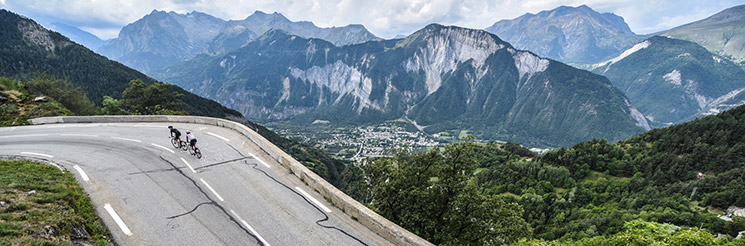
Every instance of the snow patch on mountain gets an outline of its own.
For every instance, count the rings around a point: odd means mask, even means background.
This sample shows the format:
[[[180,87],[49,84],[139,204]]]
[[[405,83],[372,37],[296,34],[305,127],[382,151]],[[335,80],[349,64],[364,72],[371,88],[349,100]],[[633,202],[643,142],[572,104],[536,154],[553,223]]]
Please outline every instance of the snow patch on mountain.
[[[440,88],[442,82],[440,77],[445,73],[455,70],[458,64],[472,59],[471,64],[476,70],[479,75],[486,73],[481,72],[486,69],[484,66],[486,59],[497,51],[505,47],[503,44],[499,43],[487,33],[483,32],[476,32],[447,28],[440,31],[427,40],[427,45],[421,48],[415,52],[414,56],[405,61],[403,65],[408,72],[424,70],[426,77],[426,83],[428,95]]]
[[[663,75],[663,79],[665,79],[665,81],[669,82],[675,85],[679,86],[682,84],[681,75],[680,71],[679,71],[676,69],[674,69],[674,70],[667,74]]]
[[[717,62],[718,63],[723,63],[724,61],[723,59],[717,56],[712,56],[713,60]]]
[[[314,84],[320,87],[327,87],[333,92],[339,93],[338,97],[334,99],[334,103],[338,103],[344,95],[351,95],[359,100],[357,111],[359,114],[365,108],[373,108],[381,111],[381,106],[373,103],[369,98],[372,88],[372,79],[364,76],[359,70],[344,63],[340,59],[337,62],[320,67],[314,66],[305,70],[293,67],[289,68],[291,74],[294,78],[304,80]]]

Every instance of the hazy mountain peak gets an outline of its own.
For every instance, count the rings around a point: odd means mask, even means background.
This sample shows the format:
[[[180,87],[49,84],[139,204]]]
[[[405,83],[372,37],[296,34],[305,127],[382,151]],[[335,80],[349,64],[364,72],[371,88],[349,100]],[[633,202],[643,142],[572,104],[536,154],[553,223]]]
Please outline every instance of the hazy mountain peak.
[[[486,30],[496,35],[520,49],[531,50],[541,56],[556,59],[567,63],[584,64],[591,64],[603,61],[644,38],[634,34],[625,22],[623,18],[611,13],[599,13],[584,4],[577,7],[561,6],[551,10],[542,11],[536,14],[526,14],[511,20],[500,20]]]

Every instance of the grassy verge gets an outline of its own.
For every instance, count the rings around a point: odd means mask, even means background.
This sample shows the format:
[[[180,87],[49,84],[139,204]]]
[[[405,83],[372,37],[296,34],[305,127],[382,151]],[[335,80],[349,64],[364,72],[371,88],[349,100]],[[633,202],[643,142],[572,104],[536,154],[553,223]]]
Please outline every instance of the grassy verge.
[[[96,214],[90,200],[71,174],[67,172],[63,173],[57,168],[47,165],[26,161],[0,161],[0,199],[3,203],[0,207],[0,245],[69,245],[82,244],[109,245],[108,231]]]

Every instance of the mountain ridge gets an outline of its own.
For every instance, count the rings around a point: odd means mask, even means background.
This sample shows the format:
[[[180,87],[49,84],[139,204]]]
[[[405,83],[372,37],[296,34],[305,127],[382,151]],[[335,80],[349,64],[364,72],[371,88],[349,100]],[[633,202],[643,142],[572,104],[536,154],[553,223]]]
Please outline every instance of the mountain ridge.
[[[493,34],[479,30],[431,24],[404,39],[375,41],[339,47],[320,39],[306,39],[279,31],[271,31],[239,49],[220,55],[202,55],[188,61],[174,65],[156,74],[162,80],[175,83],[236,108],[252,119],[279,120],[310,123],[321,119],[336,124],[352,124],[407,118],[421,125],[429,125],[424,131],[435,132],[442,129],[463,128],[473,130],[474,135],[496,139],[495,131],[502,138],[519,138],[525,132],[524,142],[534,142],[545,146],[548,142],[569,144],[568,139],[586,138],[591,135],[616,139],[643,131],[647,119],[632,117],[634,109],[620,92],[603,77],[516,49]],[[617,129],[604,128],[600,116],[616,119]],[[563,93],[576,101],[565,100],[553,93]],[[549,135],[551,139],[538,137],[542,134]],[[567,132],[569,126],[580,126]]]
[[[586,5],[582,5],[577,7],[561,6],[551,10],[545,10],[535,14],[528,13],[511,20],[501,20],[484,29],[499,36],[519,48],[533,51],[542,56],[554,59],[571,64],[591,64],[600,62],[643,39],[643,36],[634,34],[621,16],[610,13],[598,13]]]

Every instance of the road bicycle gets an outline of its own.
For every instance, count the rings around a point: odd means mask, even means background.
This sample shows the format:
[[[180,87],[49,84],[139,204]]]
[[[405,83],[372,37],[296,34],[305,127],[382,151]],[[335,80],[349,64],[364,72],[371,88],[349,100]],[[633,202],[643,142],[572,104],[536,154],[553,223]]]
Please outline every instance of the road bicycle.
[[[195,155],[199,160],[200,158],[201,160],[202,156],[201,152],[198,147],[194,146],[193,148],[187,147],[188,150],[191,155]]]
[[[171,142],[174,147],[178,149],[180,149],[186,151],[187,149],[187,143],[184,141],[180,139],[175,139],[177,138],[173,137],[168,136],[171,138]],[[180,141],[180,146],[179,144]]]

